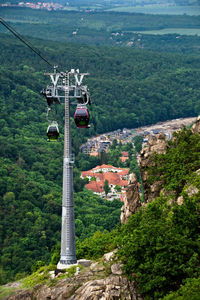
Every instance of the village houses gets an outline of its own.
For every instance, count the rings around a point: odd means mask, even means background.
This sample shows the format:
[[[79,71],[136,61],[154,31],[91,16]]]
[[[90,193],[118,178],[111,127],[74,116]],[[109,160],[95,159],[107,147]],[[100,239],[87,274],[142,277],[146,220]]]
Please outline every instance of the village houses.
[[[104,188],[105,182],[107,179],[109,186],[110,190],[107,196],[107,199],[111,200],[116,199],[122,199],[122,194],[126,193],[125,192],[125,188],[128,184],[129,169],[127,168],[118,168],[111,165],[107,165],[103,164],[104,165],[98,166],[88,171],[82,171],[81,174],[81,178],[88,178],[89,182],[85,187],[93,192],[103,198],[106,196],[105,193]]]

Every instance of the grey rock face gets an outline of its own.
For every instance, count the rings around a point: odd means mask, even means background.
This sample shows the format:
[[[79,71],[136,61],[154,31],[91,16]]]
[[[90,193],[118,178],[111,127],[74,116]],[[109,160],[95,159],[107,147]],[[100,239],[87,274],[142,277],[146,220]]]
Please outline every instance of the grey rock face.
[[[139,159],[140,169],[143,183],[144,193],[144,198],[145,202],[150,202],[155,198],[159,196],[162,188],[163,183],[162,181],[158,181],[154,182],[151,186],[148,182],[148,174],[146,170],[146,168],[153,164],[151,160],[153,153],[165,154],[167,145],[166,143],[164,133],[161,133],[157,136],[151,136],[148,141],[147,144],[146,148],[142,149]]]
[[[121,215],[120,217],[121,223],[125,224],[130,216],[131,215],[135,213],[138,210],[141,205],[140,197],[139,192],[138,183],[135,174],[131,174],[129,179],[129,183],[126,189],[126,196],[124,200],[124,204],[121,209]]]

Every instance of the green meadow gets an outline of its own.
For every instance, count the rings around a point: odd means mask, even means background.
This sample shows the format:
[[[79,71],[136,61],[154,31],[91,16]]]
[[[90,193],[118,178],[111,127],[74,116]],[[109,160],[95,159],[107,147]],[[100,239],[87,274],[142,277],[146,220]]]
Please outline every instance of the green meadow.
[[[156,30],[152,30],[140,31],[138,32],[144,34],[159,35],[170,34],[187,35],[195,35],[200,36],[200,29],[196,28],[164,28],[166,29]],[[131,31],[135,33],[139,31]]]
[[[176,15],[184,15],[182,14],[191,15],[200,15],[200,7],[198,6],[174,6],[154,5],[146,5],[144,6],[140,6],[130,7],[124,6],[126,7],[117,7],[109,9],[109,11],[122,12],[138,13],[151,14],[157,14]]]

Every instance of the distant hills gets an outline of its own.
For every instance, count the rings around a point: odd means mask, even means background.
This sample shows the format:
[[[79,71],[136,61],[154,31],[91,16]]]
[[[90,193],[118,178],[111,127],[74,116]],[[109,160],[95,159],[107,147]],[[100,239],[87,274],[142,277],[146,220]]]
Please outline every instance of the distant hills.
[[[163,0],[112,0],[108,1],[104,0],[94,0],[96,1],[90,0],[68,0],[70,1],[64,0],[36,0],[32,0],[28,1],[24,0],[23,1],[15,0],[11,0],[7,1],[3,0],[0,0],[0,3],[4,3],[8,2],[12,4],[16,4],[20,2],[27,2],[31,3],[44,2],[50,2],[59,3],[64,5],[75,6],[92,6],[96,5],[109,6],[114,6],[112,5],[119,6],[135,6],[142,5],[140,6],[147,5],[162,5],[166,6],[171,5],[181,5],[187,6],[187,5],[191,6],[200,5],[200,0],[192,0],[194,1],[188,0],[167,0],[169,1]]]

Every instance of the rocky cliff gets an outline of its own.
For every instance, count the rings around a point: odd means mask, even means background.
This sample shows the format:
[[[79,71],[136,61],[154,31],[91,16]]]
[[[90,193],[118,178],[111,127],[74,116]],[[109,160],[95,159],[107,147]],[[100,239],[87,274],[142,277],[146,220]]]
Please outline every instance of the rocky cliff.
[[[81,269],[78,266],[76,273],[68,278],[66,273],[66,277],[59,280],[59,276],[64,276],[64,273],[58,273],[55,278],[55,273],[51,270],[48,276],[53,278],[46,284],[37,284],[31,289],[24,289],[20,288],[20,283],[18,283],[18,289],[13,296],[4,297],[0,299],[9,300],[62,300],[66,299],[73,300],[115,300],[119,299],[136,300],[144,300],[136,291],[136,283],[128,281],[128,280],[123,274],[120,264],[112,262],[113,253],[104,254],[104,263],[86,261],[92,264]],[[57,278],[57,282],[55,285],[55,280]],[[13,287],[11,283],[10,288]],[[16,283],[13,285],[16,287]]]
[[[148,182],[148,174],[146,170],[148,166],[153,165],[151,159],[153,152],[161,153],[165,153],[166,149],[166,145],[165,136],[162,132],[159,135],[150,137],[145,147],[141,151],[139,159],[139,162],[144,192],[144,199],[145,203],[150,202],[156,197],[159,196],[160,192],[162,188],[162,181],[158,181],[151,185]],[[126,196],[124,200],[124,204],[121,210],[121,218],[120,216],[121,223],[125,224],[127,221],[130,215],[134,214],[139,208],[142,204],[140,198],[138,183],[135,174],[131,174],[129,178],[129,182],[126,191]]]
[[[192,132],[195,134],[196,133],[200,134],[200,116],[198,116],[192,127]]]
[[[121,209],[121,213],[120,220],[122,224],[125,224],[127,221],[130,215],[134,214],[140,207],[141,205],[140,197],[139,192],[138,182],[134,173],[129,176],[129,180],[128,185],[126,189],[126,196],[124,199],[124,204]]]
[[[160,154],[166,152],[167,143],[166,142],[164,133],[160,133],[159,135],[155,136],[151,136],[148,141],[146,146],[142,149],[140,153],[139,162],[144,192],[144,201],[147,202],[151,202],[154,198],[158,197],[162,188],[163,182],[161,181],[157,181],[152,184],[153,185],[149,184],[148,179],[148,173],[146,169],[150,166],[153,165],[151,158],[154,152],[156,152]]]

